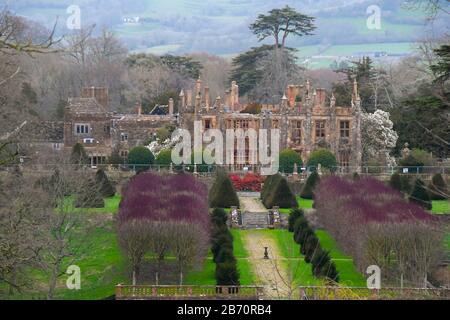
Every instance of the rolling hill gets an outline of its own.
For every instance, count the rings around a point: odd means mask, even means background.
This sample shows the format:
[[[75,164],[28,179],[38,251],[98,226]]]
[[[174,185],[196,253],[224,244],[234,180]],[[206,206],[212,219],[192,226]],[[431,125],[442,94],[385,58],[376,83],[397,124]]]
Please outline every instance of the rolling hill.
[[[100,27],[111,27],[127,45],[132,52],[148,52],[157,54],[172,53],[177,54],[202,51],[229,57],[258,44],[255,38],[247,28],[258,14],[266,12],[275,7],[281,7],[288,4],[303,12],[315,16],[317,28],[314,36],[289,40],[289,45],[300,49],[299,57],[313,62],[312,67],[325,66],[338,57],[358,56],[360,52],[381,52],[398,55],[410,53],[413,49],[412,43],[420,39],[429,31],[424,12],[417,10],[407,10],[402,0],[310,0],[306,1],[282,0],[269,1],[257,0],[138,0],[132,1],[118,0],[17,0],[6,1],[9,8],[22,16],[50,26],[58,15],[61,22],[69,15],[65,11],[70,4],[80,5],[83,26],[94,24]],[[381,10],[381,28],[377,30],[370,30],[365,23],[369,15],[366,11],[369,5],[377,5]],[[433,26],[439,32],[448,32],[450,22],[439,18]],[[59,32],[63,34],[70,33],[65,27],[65,23],[60,23]]]

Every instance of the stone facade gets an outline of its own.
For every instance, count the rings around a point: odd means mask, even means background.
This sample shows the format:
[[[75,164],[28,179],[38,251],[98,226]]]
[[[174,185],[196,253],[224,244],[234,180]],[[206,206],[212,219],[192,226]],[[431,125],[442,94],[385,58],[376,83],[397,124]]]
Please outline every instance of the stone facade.
[[[76,143],[82,144],[85,148],[92,165],[103,164],[114,151],[120,154],[123,158],[127,157],[129,150],[136,146],[141,145],[152,137],[156,132],[160,128],[170,124],[176,124],[176,119],[173,114],[163,115],[148,115],[142,114],[140,106],[137,106],[137,114],[118,114],[108,110],[108,91],[104,88],[83,88],[81,98],[69,98],[67,106],[65,110],[64,129],[64,147],[68,153]]]
[[[295,149],[306,163],[311,152],[318,148],[326,148],[331,150],[336,156],[340,165],[343,169],[353,167],[353,170],[359,171],[362,156],[361,133],[361,104],[356,81],[353,87],[353,97],[348,106],[337,106],[334,96],[328,97],[324,89],[313,89],[308,81],[303,85],[291,85],[287,87],[285,94],[278,105],[261,105],[261,114],[242,113],[248,105],[241,104],[239,98],[239,86],[233,81],[230,89],[225,92],[225,100],[218,96],[212,104],[208,87],[202,88],[202,80],[197,80],[193,89],[181,90],[179,110],[180,126],[189,130],[193,131],[193,120],[202,121],[202,129],[218,129],[224,132],[228,129],[243,129],[252,128],[256,130],[276,128],[280,128],[280,150],[287,148]],[[246,149],[245,162],[249,160],[249,151]],[[192,96],[196,97],[193,102]]]
[[[125,158],[130,149],[147,141],[162,127],[170,125],[187,129],[192,132],[194,128],[194,121],[202,121],[202,130],[219,129],[224,132],[228,129],[263,129],[280,128],[280,149],[291,148],[297,151],[305,162],[312,151],[320,147],[330,149],[336,156],[341,167],[354,167],[356,171],[361,165],[362,148],[361,143],[361,111],[359,94],[356,81],[353,88],[353,96],[348,106],[337,106],[334,96],[328,97],[324,89],[313,89],[308,81],[303,85],[290,85],[278,105],[262,105],[260,114],[243,113],[247,106],[239,101],[239,86],[233,81],[229,90],[225,92],[224,98],[220,97],[211,100],[208,89],[199,78],[192,87],[180,91],[178,113],[174,115],[174,101],[170,99],[167,106],[158,106],[151,115],[142,114],[140,105],[137,105],[136,114],[118,114],[108,110],[108,91],[104,88],[83,88],[81,98],[70,98],[65,110],[64,129],[64,149],[70,149],[77,143],[83,144],[94,165],[101,163],[115,151]],[[247,151],[243,162],[248,162],[249,152]]]

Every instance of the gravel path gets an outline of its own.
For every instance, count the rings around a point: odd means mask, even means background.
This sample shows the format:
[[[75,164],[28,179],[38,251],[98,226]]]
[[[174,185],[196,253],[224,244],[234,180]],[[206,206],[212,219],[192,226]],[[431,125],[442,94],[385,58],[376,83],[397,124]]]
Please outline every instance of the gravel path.
[[[257,231],[248,231],[243,234],[243,238],[245,246],[250,255],[249,259],[258,285],[263,285],[265,288],[265,296],[272,298],[281,298],[289,296],[289,287],[285,280],[288,278],[286,269],[279,259],[282,257],[275,240],[270,235]],[[264,247],[268,247],[269,259],[264,259]]]
[[[266,212],[267,210],[261,202],[260,199],[251,197],[241,197],[239,198],[240,204],[240,206],[243,211],[252,212]]]

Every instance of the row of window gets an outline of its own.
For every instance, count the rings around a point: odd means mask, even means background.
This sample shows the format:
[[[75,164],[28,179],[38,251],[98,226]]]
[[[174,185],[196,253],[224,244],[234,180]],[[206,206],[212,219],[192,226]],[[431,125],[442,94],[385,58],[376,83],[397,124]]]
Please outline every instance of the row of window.
[[[326,138],[326,120],[319,120],[315,122],[315,135],[316,139]],[[294,121],[292,129],[292,138],[295,143],[300,143],[302,135],[302,121]],[[350,121],[340,121],[340,138],[350,138]],[[76,134],[89,134],[89,125],[85,124],[76,124]],[[234,122],[234,128],[239,128],[248,129],[248,120],[239,120]],[[121,133],[121,142],[128,142],[128,133]],[[205,129],[211,129],[211,124],[210,120],[205,120]],[[274,128],[278,128],[278,121],[274,119],[273,126]],[[109,130],[109,125],[107,129],[105,126],[105,130]]]
[[[242,153],[238,153],[236,149],[234,152],[234,163],[236,164],[240,164],[244,163],[246,164],[250,163],[250,150],[248,150],[248,146],[246,144],[246,150]],[[343,167],[348,167],[350,166],[351,154],[349,151],[340,151],[338,157],[340,166]],[[126,155],[122,155],[122,157],[126,157],[127,153]],[[301,152],[299,152],[300,157],[301,156]]]
[[[326,138],[326,120],[319,120],[315,122],[315,135],[316,139]],[[292,126],[292,138],[295,143],[300,143],[302,135],[302,121],[295,121]],[[350,121],[340,121],[340,138],[350,138]]]
[[[326,135],[326,120],[316,120],[315,123],[315,138],[324,138]],[[345,121],[340,121],[340,138],[350,138],[350,121],[343,120]],[[294,121],[294,125],[292,127],[294,140],[300,140],[301,138],[302,121]],[[240,128],[246,129],[249,128],[249,120],[234,120],[231,125],[233,129]],[[278,120],[272,120],[272,128],[279,128],[279,124]],[[205,120],[205,128],[208,129],[212,126],[210,120]]]
[[[90,131],[92,131],[89,125],[90,124],[75,124],[75,133],[79,135],[85,135],[90,133]],[[121,133],[121,141],[124,142],[128,141],[128,133]],[[109,134],[110,132],[110,126],[105,124],[104,131]],[[86,140],[85,143],[92,143],[92,142],[88,140],[94,140],[92,139],[84,139]]]

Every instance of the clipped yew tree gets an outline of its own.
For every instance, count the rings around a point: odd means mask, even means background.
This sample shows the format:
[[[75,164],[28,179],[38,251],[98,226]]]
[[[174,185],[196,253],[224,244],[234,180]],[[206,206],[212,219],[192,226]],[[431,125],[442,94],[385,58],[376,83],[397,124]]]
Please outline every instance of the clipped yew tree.
[[[317,171],[315,171],[310,174],[300,195],[302,198],[307,199],[313,199],[314,197],[314,190],[317,185],[320,181],[320,177]]]
[[[416,203],[418,205],[424,208],[425,209],[430,210],[432,209],[432,205],[431,201],[430,196],[423,181],[421,179],[417,178],[415,181],[413,189],[409,197],[410,202]]]
[[[101,208],[105,207],[105,203],[102,195],[99,189],[97,182],[93,179],[89,178],[80,190],[76,193],[74,204],[76,208]]]
[[[295,208],[290,211],[290,212],[288,220],[288,230],[289,232],[293,232],[294,230],[294,226],[298,218],[304,217],[304,213],[302,209],[296,208]]]
[[[400,178],[401,182],[401,191],[406,194],[408,194],[411,192],[412,188],[412,180],[410,175],[407,175],[405,174],[400,176],[402,177]]]
[[[263,202],[264,203],[269,195],[275,184],[276,185],[281,178],[282,180],[282,176],[278,173],[277,174],[269,176],[265,179],[261,192],[261,198]]]
[[[227,286],[239,286],[240,284],[239,278],[240,278],[236,260],[232,261],[227,261],[222,263],[218,263],[215,272],[216,281],[217,285],[222,286],[220,285]]]
[[[212,208],[229,208],[233,206],[239,206],[239,200],[236,192],[234,188],[231,180],[226,171],[222,170],[218,170],[216,177],[212,186],[209,193],[209,206]]]
[[[107,175],[103,169],[99,169],[96,173],[95,179],[99,189],[100,194],[105,198],[114,196],[116,192],[116,190],[113,184],[109,180]]]
[[[390,187],[396,190],[401,192],[402,190],[402,182],[401,177],[399,173],[395,173],[391,175],[389,183]]]
[[[310,168],[317,168],[319,164],[320,164],[322,168],[325,168],[331,171],[334,171],[337,165],[337,161],[335,156],[330,150],[322,148],[320,148],[312,152],[308,160],[307,165]]]
[[[432,180],[429,186],[430,196],[432,200],[443,200],[448,199],[449,195],[447,185],[444,179],[441,174],[435,174],[432,178]]]
[[[268,190],[268,194],[264,200],[263,198],[263,203],[267,208],[271,208],[275,206],[282,208],[297,208],[298,204],[295,197],[290,188],[286,179],[282,177],[273,183],[271,183],[270,190]]]
[[[320,278],[324,278],[328,279],[332,281],[339,282],[339,274],[334,263],[330,257],[329,251],[325,251],[320,248],[314,255],[311,261],[312,266],[312,270],[315,277]]]

